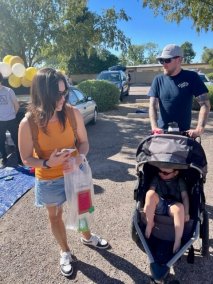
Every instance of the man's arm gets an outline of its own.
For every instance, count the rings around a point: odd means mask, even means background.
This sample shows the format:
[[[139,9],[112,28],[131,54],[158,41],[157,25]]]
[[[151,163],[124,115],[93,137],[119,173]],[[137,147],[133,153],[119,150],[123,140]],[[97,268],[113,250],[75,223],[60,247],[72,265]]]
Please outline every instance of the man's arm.
[[[208,95],[209,94],[205,93],[197,97],[196,99],[198,102],[200,106],[200,108],[198,120],[197,128],[203,128],[203,132],[207,121],[210,110],[211,107]]]
[[[158,116],[157,112],[158,108],[159,101],[158,98],[154,97],[150,97],[149,110],[149,115],[151,127],[152,131],[158,131],[158,133],[163,132],[162,129],[158,128],[157,122]]]
[[[208,117],[210,110],[211,107],[208,95],[208,93],[205,93],[197,97],[196,98],[196,99],[200,106],[200,110],[199,113],[197,126],[195,130],[189,130],[188,132],[191,137],[196,137],[201,135],[204,131],[205,126],[207,122]]]

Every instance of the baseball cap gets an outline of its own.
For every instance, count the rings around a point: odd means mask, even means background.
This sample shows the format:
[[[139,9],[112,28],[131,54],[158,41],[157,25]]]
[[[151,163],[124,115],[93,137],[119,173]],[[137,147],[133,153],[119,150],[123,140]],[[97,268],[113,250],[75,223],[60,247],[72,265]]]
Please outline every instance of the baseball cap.
[[[178,56],[183,57],[183,52],[181,48],[180,47],[180,46],[173,44],[169,44],[165,46],[162,52],[163,53],[156,58],[159,59],[164,58],[164,59],[176,57],[180,57]]]

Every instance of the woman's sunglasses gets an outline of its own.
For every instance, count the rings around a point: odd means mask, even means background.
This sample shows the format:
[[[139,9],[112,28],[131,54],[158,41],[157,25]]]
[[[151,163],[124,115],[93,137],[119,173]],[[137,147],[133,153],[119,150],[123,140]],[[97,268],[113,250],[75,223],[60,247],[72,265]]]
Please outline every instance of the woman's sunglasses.
[[[166,176],[167,176],[175,172],[175,170],[171,171],[172,172],[167,172],[159,170],[159,174],[160,173]]]
[[[68,89],[64,90],[63,92],[59,91],[56,96],[56,100],[59,101],[63,96],[66,100],[67,95],[68,97],[69,91]]]
[[[161,58],[159,59],[159,63],[163,65],[164,63],[169,64],[167,63],[171,63],[172,59],[175,59],[179,57],[180,56],[176,56],[176,57],[165,59]]]

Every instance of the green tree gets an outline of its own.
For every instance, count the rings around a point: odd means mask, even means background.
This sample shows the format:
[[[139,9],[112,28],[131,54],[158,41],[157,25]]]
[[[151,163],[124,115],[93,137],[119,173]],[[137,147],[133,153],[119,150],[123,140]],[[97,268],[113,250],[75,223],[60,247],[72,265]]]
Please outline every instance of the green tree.
[[[44,1],[40,0],[36,1],[32,0],[1,0],[0,5],[0,48],[2,57],[7,54],[16,55],[20,56],[23,59],[26,66],[34,65],[34,64],[42,60],[41,48],[45,48],[52,39],[52,23],[57,20],[58,7],[48,0]]]
[[[196,54],[193,49],[192,45],[193,44],[187,41],[181,45],[182,51],[183,49],[184,57],[184,62],[187,63],[191,63],[194,58]]]
[[[213,4],[212,0],[202,0],[204,1],[196,0],[163,0],[165,1],[159,0],[143,0],[142,3],[143,7],[148,7],[154,10],[154,14],[157,15],[161,14],[169,21],[174,21],[178,23],[184,19],[188,18],[192,19],[194,25],[197,31],[203,29],[206,31],[213,30],[213,23],[212,19],[213,11]]]
[[[119,48],[124,51],[131,42],[117,26],[117,21],[120,20],[128,21],[130,19],[122,9],[117,14],[113,8],[105,10],[101,16],[88,10],[86,0],[36,0],[1,0],[0,5],[0,56],[2,57],[8,54],[17,55],[23,58],[26,66],[32,66],[39,63],[45,65],[46,58],[54,64],[65,65],[59,61],[62,59],[66,61],[77,52],[84,53],[85,49],[89,55],[93,47],[100,51],[104,48]]]
[[[106,70],[111,66],[117,65],[118,63],[118,57],[117,57],[106,50],[103,50],[101,54],[97,54],[96,50],[94,49],[93,48],[93,52],[91,52],[89,56],[85,50],[85,54],[77,53],[76,52],[75,56],[71,57],[68,63],[68,72],[71,74],[82,74],[89,73],[87,74],[94,73],[98,73],[104,70]]]
[[[61,30],[65,30],[65,36],[62,32],[57,32],[55,50],[59,50],[69,56],[75,56],[76,50],[80,53],[84,54],[86,50],[88,56],[92,51],[95,47],[98,53],[104,49],[111,48],[120,49],[126,51],[130,43],[130,39],[127,38],[121,30],[117,28],[117,21],[120,20],[128,21],[129,19],[124,10],[120,10],[117,14],[113,8],[103,11],[101,15],[99,15],[93,12],[90,12],[86,6],[87,1],[83,0],[75,1],[77,0],[69,0],[70,3],[67,8],[61,20],[62,24]],[[81,9],[78,8],[81,6]]]
[[[203,63],[207,63],[211,65],[212,67],[213,65],[213,48],[209,48],[205,47],[203,49],[202,57],[202,61]]]
[[[131,45],[128,50],[126,56],[126,64],[131,66],[136,65],[143,64],[145,62],[145,58],[144,53],[145,49],[144,45]],[[123,58],[125,56],[123,52],[122,54]]]
[[[153,64],[157,62],[156,58],[159,54],[160,53],[158,45],[154,43],[150,42],[146,44],[145,43],[145,48],[146,60],[145,58],[146,64]]]
[[[128,49],[127,53],[121,53],[120,57],[119,58],[120,62],[124,65],[130,65],[130,66],[142,64],[149,64],[156,63],[156,58],[159,53],[158,45],[154,43],[150,42],[143,45],[131,45]]]

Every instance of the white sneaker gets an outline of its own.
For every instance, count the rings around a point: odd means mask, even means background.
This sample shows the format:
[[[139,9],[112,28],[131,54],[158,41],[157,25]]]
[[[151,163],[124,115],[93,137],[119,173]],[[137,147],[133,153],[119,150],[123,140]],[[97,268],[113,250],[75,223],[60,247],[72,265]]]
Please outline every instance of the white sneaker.
[[[60,270],[62,274],[63,275],[67,277],[72,275],[73,271],[73,267],[72,264],[73,260],[71,254],[71,252],[69,251],[65,252],[61,252],[60,265]]]
[[[88,240],[84,239],[82,236],[81,241],[84,245],[86,245],[93,246],[97,248],[104,249],[108,248],[109,247],[109,243],[104,239],[101,238],[101,237],[94,234],[91,234],[91,238]]]

